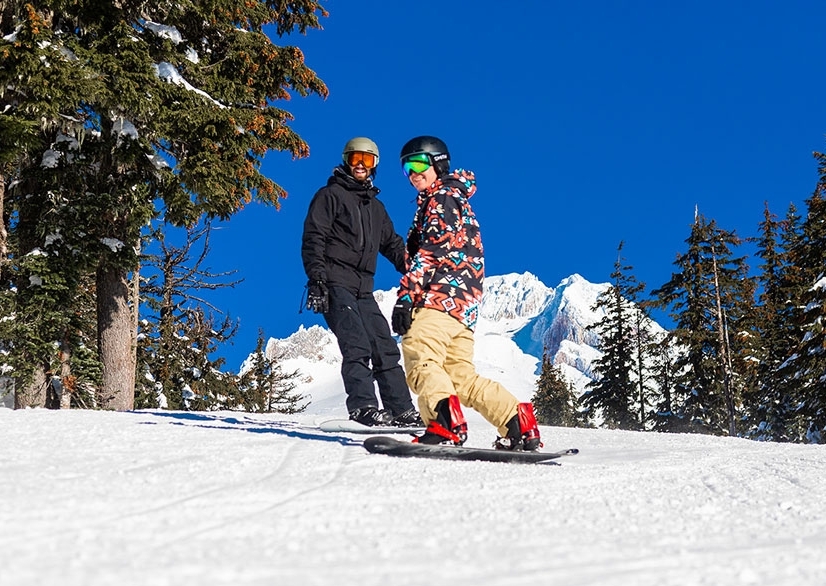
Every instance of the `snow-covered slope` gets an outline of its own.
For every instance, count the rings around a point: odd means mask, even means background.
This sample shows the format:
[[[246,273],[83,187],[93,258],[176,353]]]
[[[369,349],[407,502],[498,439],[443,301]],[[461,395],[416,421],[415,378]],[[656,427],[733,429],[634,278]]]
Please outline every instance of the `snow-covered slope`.
[[[762,444],[737,438],[592,429],[540,428],[548,450],[576,446],[582,451],[557,466],[399,459],[367,453],[359,443],[364,437],[321,433],[315,426],[320,416],[150,411],[125,413],[84,410],[0,410],[0,583],[4,586],[418,586],[422,584],[490,586],[576,585],[581,586],[818,586],[826,584],[823,538],[826,531],[826,445]],[[490,445],[495,433],[491,426],[471,424],[468,442],[475,446]]]

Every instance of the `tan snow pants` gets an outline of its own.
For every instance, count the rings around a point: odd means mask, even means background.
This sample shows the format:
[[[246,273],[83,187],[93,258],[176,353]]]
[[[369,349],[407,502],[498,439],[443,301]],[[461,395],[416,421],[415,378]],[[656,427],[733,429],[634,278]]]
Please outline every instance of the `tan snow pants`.
[[[518,399],[501,384],[478,375],[473,364],[474,339],[472,331],[453,317],[443,312],[428,308],[419,308],[414,311],[411,327],[402,339],[402,349],[407,381],[410,388],[418,397],[419,410],[426,425],[436,418],[435,406],[441,400],[455,393],[462,404],[477,411],[489,422],[496,427],[500,436],[507,436],[506,423],[517,413]]]

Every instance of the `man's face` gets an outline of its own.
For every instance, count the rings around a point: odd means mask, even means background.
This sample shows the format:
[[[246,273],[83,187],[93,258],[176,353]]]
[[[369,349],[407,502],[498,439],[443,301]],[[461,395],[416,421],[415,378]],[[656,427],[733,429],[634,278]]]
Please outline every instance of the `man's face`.
[[[420,173],[411,172],[408,177],[411,184],[416,190],[420,192],[426,189],[436,181],[438,177],[434,167],[430,165],[426,170]]]
[[[354,167],[350,167],[351,174],[357,181],[364,182],[367,180],[371,173],[371,170],[367,169],[361,161]]]
[[[365,182],[372,173],[373,168],[378,164],[378,156],[372,153],[360,151],[347,152],[345,160],[352,176],[359,182]]]

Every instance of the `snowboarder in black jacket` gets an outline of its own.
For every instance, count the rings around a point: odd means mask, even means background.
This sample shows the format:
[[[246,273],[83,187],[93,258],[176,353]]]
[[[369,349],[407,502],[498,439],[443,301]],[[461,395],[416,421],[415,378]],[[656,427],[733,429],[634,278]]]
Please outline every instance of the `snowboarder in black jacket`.
[[[400,353],[388,325],[373,296],[375,270],[379,252],[388,259],[401,274],[406,272],[405,243],[395,230],[384,206],[377,198],[379,189],[372,184],[379,159],[379,147],[369,138],[357,137],[347,142],[342,153],[343,164],[336,167],[327,182],[313,197],[305,220],[302,242],[302,260],[308,279],[307,308],[323,315],[328,326],[336,337],[342,356],[342,376],[347,397],[346,404],[351,419],[367,425],[421,425],[421,420],[413,404],[400,362]],[[374,385],[376,381],[383,408],[379,407]]]

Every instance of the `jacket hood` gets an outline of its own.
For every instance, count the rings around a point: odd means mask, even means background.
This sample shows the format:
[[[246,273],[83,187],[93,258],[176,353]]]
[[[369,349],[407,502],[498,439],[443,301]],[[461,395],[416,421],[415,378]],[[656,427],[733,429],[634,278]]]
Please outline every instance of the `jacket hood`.
[[[467,199],[476,193],[476,183],[475,174],[473,171],[462,169],[456,169],[443,180],[444,183],[448,185],[454,185],[465,191]]]
[[[468,198],[475,194],[476,190],[476,181],[474,172],[469,170],[461,169],[457,169],[449,174],[440,178],[426,190],[422,194],[427,194],[434,193],[443,187],[452,188],[457,188]]]

